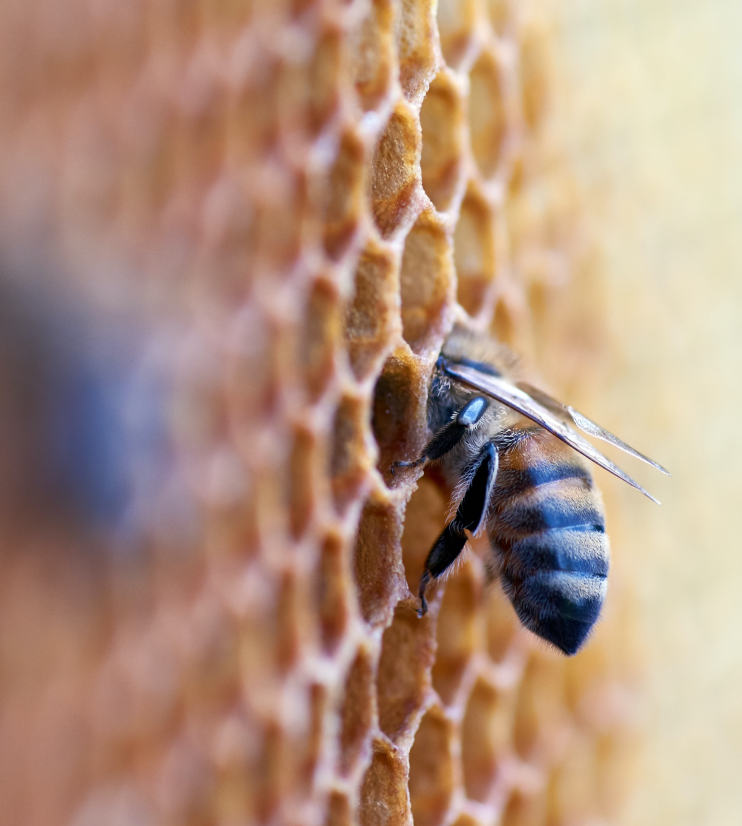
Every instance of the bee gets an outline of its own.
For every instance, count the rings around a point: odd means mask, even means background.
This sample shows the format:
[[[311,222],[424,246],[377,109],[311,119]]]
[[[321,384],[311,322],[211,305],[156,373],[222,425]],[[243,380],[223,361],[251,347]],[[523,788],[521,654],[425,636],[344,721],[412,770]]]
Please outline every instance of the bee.
[[[598,451],[572,427],[610,443],[667,474],[664,468],[636,451],[569,406],[565,406],[518,378],[516,359],[505,347],[459,326],[446,340],[434,372],[428,403],[428,426],[434,434],[417,460],[395,462],[390,470],[417,467],[429,462],[440,462],[446,481],[453,490],[452,507],[457,511],[429,552],[419,586],[420,617],[427,612],[426,590],[431,582],[440,578],[460,555],[469,537],[488,532],[491,550],[488,569],[493,577],[497,575],[523,626],[570,656],[578,652],[597,620],[606,595],[610,553],[603,504],[585,458],[606,469],[660,504],[648,492]]]

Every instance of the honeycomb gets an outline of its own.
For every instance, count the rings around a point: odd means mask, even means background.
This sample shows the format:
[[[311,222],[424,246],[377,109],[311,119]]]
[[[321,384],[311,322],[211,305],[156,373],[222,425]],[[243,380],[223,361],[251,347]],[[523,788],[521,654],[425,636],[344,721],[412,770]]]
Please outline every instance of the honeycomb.
[[[0,3],[2,114],[0,118],[0,286],[4,308],[0,344],[2,462],[0,645],[0,823],[34,825],[245,824],[473,826],[608,822],[619,806],[630,730],[625,709],[632,668],[617,600],[586,651],[567,662],[522,631],[497,586],[486,586],[481,544],[475,546],[418,620],[414,595],[427,551],[444,524],[448,494],[435,472],[392,478],[390,463],[417,455],[426,440],[426,392],[438,350],[456,319],[491,331],[578,401],[600,357],[600,315],[588,284],[574,190],[549,128],[548,16],[540,5],[490,0],[331,0],[15,3]],[[76,449],[52,468],[47,436],[61,427]]]

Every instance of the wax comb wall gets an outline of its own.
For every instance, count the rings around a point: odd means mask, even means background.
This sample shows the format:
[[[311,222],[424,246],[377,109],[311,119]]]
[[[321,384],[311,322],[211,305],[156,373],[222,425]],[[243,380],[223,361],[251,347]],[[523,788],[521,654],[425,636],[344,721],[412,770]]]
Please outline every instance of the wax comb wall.
[[[483,564],[474,552],[418,620],[413,593],[430,543],[443,525],[446,497],[434,480],[391,479],[389,465],[424,445],[426,388],[438,349],[462,311],[533,360],[564,367],[551,380],[573,381],[594,350],[586,299],[569,279],[576,237],[569,179],[547,131],[548,26],[538,5],[476,0],[287,0],[259,3],[171,2],[100,4],[43,0],[29,5],[0,4],[3,106],[0,122],[0,234],[4,249],[2,282],[15,285],[31,269],[43,319],[56,318],[59,293],[90,323],[88,345],[70,356],[111,346],[111,316],[131,332],[131,376],[157,377],[153,421],[168,432],[134,469],[114,517],[102,526],[79,513],[40,520],[41,502],[6,514],[0,576],[0,754],[0,822],[10,824],[345,824],[418,826],[595,822],[612,814],[623,733],[614,698],[625,666],[610,613],[590,649],[569,664],[532,643],[495,587],[485,593]],[[128,456],[144,443],[115,432],[104,414],[94,420]],[[39,332],[32,348],[44,365],[59,340]],[[23,360],[9,360],[6,389],[23,385]],[[24,429],[23,415],[2,419],[8,444]],[[15,490],[14,464],[4,463],[2,489]],[[153,397],[142,389],[131,396],[133,407]],[[32,452],[43,474],[45,453]]]

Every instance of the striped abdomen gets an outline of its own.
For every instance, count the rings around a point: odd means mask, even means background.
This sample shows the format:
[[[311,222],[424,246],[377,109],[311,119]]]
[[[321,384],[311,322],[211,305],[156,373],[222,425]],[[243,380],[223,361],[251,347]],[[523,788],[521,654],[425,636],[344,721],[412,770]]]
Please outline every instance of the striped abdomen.
[[[541,429],[522,431],[509,447],[501,448],[499,468],[489,524],[491,544],[501,566],[500,579],[522,623],[532,631],[570,655],[576,652],[598,618],[606,592],[609,552],[602,504],[589,472],[579,454]]]

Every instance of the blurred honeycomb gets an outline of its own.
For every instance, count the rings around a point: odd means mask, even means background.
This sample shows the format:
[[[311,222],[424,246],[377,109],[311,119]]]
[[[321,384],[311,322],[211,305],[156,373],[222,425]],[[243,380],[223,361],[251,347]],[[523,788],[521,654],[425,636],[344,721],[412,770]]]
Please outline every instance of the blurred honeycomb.
[[[426,390],[439,347],[457,317],[490,330],[578,401],[600,353],[599,311],[584,281],[575,195],[549,127],[548,19],[539,4],[489,0],[314,0],[19,3],[0,2],[0,247],[5,326],[0,332],[3,440],[0,583],[0,823],[42,825],[246,824],[471,826],[606,823],[618,805],[626,729],[623,694],[631,673],[616,603],[587,650],[568,663],[521,631],[497,586],[485,589],[481,549],[476,547],[419,620],[413,595],[426,554],[444,522],[448,496],[435,475],[393,481],[389,464],[417,453],[426,440]],[[76,447],[41,495],[36,481],[49,475],[48,433],[64,433],[72,420]],[[48,401],[73,398],[69,411]]]

